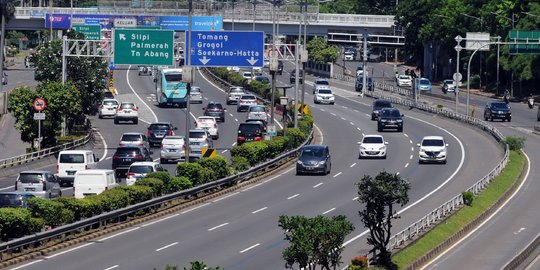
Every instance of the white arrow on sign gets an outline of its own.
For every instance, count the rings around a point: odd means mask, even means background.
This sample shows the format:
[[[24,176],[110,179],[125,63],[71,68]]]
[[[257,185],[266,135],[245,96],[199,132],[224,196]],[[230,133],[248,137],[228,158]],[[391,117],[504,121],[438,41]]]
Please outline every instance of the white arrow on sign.
[[[258,60],[259,59],[254,59],[253,56],[249,59],[246,59],[250,64],[251,65],[253,66]]]
[[[119,39],[122,40],[126,40],[125,34],[119,34]]]
[[[205,65],[212,59],[210,59],[208,58],[207,60],[206,56],[205,56],[201,59],[199,59],[202,64]]]

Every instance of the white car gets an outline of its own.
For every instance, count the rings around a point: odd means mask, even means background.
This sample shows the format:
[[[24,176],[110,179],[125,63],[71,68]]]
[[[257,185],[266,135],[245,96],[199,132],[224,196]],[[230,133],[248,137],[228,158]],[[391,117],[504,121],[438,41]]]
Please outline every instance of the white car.
[[[130,102],[122,102],[117,109],[114,120],[114,123],[117,124],[121,121],[132,121],[134,125],[135,124],[138,124],[138,108],[134,103]]]
[[[228,96],[226,102],[227,106],[228,105],[235,103],[238,103],[238,99],[243,95],[246,94],[244,89],[243,87],[235,86],[231,86],[230,88],[229,86]]]
[[[344,61],[353,61],[354,59],[354,53],[349,51],[347,52],[345,52],[343,57]]]
[[[268,115],[266,109],[267,108],[263,105],[253,105],[248,108],[247,119],[250,120],[261,120],[265,122],[268,122]]]
[[[399,75],[397,79],[397,83],[399,87],[407,86],[412,87],[412,77],[408,75]]]
[[[328,89],[317,89],[314,96],[314,103],[318,104],[321,103],[334,104],[335,102],[335,98],[333,93],[332,90]]]
[[[173,136],[165,136],[161,144],[160,157],[160,164],[164,164],[170,161],[179,161],[185,159],[185,149],[186,151],[185,136],[180,136],[175,135]]]
[[[112,116],[113,118],[116,114],[117,109],[119,105],[119,102],[115,99],[104,99],[101,104],[99,108],[98,117],[101,119],[107,116]]]
[[[203,96],[200,87],[196,86],[192,86],[190,90],[190,103],[198,103],[202,104],[203,102]]]
[[[241,69],[237,66],[228,66],[227,69],[229,72],[239,72],[240,70]]]
[[[249,94],[244,94],[243,96],[242,94],[238,100],[237,107],[237,112],[240,112],[248,110],[250,105],[257,105],[257,100],[256,96]]]
[[[244,79],[248,79],[249,81],[252,77],[252,72],[248,71],[244,71],[242,74],[242,76]]]
[[[432,162],[436,162],[446,164],[447,160],[447,149],[448,145],[442,136],[425,136],[421,143],[417,144],[419,148],[419,163]]]
[[[358,141],[359,149],[359,158],[373,157],[377,157],[385,159],[387,155],[387,146],[388,144],[381,135],[365,135],[360,143]]]
[[[204,129],[208,131],[208,132],[212,137],[212,139],[217,140],[219,137],[219,133],[218,126],[217,122],[215,118],[210,116],[199,116],[196,121],[195,124],[197,129]]]
[[[135,184],[136,181],[139,180],[143,179],[148,173],[160,171],[165,171],[165,170],[159,163],[155,162],[135,162],[130,165],[130,166],[128,170],[126,182],[126,185],[131,185]]]
[[[316,79],[314,83],[313,92],[314,95],[316,91],[316,89],[320,88],[320,89],[324,88],[329,89],[329,84],[328,80],[324,79]]]

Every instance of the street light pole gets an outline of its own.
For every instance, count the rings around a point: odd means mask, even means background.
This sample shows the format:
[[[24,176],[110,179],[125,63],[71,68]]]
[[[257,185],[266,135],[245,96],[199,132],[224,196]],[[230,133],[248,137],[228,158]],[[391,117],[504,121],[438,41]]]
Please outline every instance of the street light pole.
[[[186,102],[186,106],[185,129],[186,127],[185,133],[185,137],[184,144],[186,145],[185,152],[185,162],[189,164],[189,158],[191,150],[189,141],[190,119],[190,93],[191,82],[187,83],[188,92],[186,96],[187,101]],[[192,48],[191,44],[192,26],[192,8],[193,10],[192,0],[189,0],[188,5],[188,31],[186,51],[187,51],[186,58],[187,69],[192,73],[191,66],[191,52]],[[191,77],[194,74],[190,74]]]
[[[275,71],[270,70],[271,76],[271,119],[270,123],[274,126],[274,114],[275,98],[276,80]],[[276,33],[275,24],[275,10],[276,0],[273,0],[272,5],[273,3],[272,16],[272,46],[271,51],[275,50],[276,45],[276,41],[275,37]]]
[[[307,37],[307,22],[306,18],[307,8],[308,5],[307,0],[305,0],[304,5],[304,12],[302,12],[302,21],[304,28],[304,34],[303,45],[302,49],[306,51]],[[304,109],[303,111],[304,106],[305,88],[305,80],[303,80],[302,83],[301,105],[302,111],[301,109],[301,114],[303,117],[304,113]],[[305,76],[305,72],[306,62],[302,61],[302,69]],[[306,60],[308,59],[303,59]]]
[[[479,78],[479,86],[481,90],[482,88],[482,52],[480,52],[479,57]],[[481,17],[477,17],[463,13],[461,13],[461,15],[477,20],[480,22],[480,32],[483,32],[483,20]]]
[[[500,41],[501,37],[499,36],[497,36],[497,59],[496,76],[497,76],[496,83],[496,93],[499,94],[499,64],[500,46]]]
[[[463,49],[460,43],[462,41],[462,37],[458,35],[458,36],[454,37],[458,44],[454,47],[457,53],[456,60],[456,74],[459,74],[459,62],[460,56],[459,58],[460,52]],[[459,79],[454,77],[454,83],[455,87],[454,91],[455,95],[455,113],[458,114],[458,108],[459,98],[458,100],[459,92],[459,84],[460,80],[456,80]],[[456,75],[456,77],[458,76],[460,75]]]

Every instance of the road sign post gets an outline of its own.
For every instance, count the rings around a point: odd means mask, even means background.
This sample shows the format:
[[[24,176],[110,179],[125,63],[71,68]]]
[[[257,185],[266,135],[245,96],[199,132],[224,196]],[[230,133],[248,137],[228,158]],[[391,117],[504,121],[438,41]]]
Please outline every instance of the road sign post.
[[[172,66],[174,61],[173,43],[174,37],[174,32],[169,30],[127,29],[116,29],[114,35],[114,63],[117,64],[144,65],[159,65]]]
[[[262,67],[264,56],[264,36],[263,32],[222,31],[192,31],[190,44],[187,45],[186,52],[191,56],[191,66],[222,67],[230,66],[247,67]]]
[[[36,98],[33,103],[33,105],[34,109],[39,113],[34,113],[34,120],[38,120],[38,142],[37,146],[38,150],[40,150],[41,138],[41,120],[45,120],[45,114],[41,112],[46,108],[46,101],[42,98]]]

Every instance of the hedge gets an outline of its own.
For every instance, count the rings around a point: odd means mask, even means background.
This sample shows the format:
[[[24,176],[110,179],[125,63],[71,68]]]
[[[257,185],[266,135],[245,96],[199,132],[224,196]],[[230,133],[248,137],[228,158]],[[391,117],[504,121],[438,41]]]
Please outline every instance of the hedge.
[[[53,227],[68,223],[73,222],[74,218],[74,214],[71,210],[64,208],[64,204],[56,201],[48,200],[43,199],[38,197],[33,197],[28,200],[27,203],[31,212],[32,217],[39,218],[43,219],[46,225]]]
[[[9,239],[18,238],[32,233],[39,232],[44,227],[45,223],[42,219],[37,218],[33,218],[29,209],[17,208],[0,208],[0,226],[1,240],[5,242],[11,240]]]
[[[162,195],[163,193],[164,187],[164,183],[161,179],[155,178],[145,177],[144,179],[136,181],[135,184],[137,186],[146,186],[152,188],[152,196],[154,197],[158,197]]]
[[[74,216],[74,221],[78,221],[82,219],[88,218],[101,213],[101,207],[97,201],[86,198],[79,199],[72,197],[60,197],[54,199],[55,201],[63,204],[64,208],[73,212]]]
[[[227,159],[222,156],[219,155],[213,158],[203,158],[197,161],[197,163],[201,165],[201,167],[211,170],[215,175],[216,176],[212,178],[218,179],[226,177],[230,175],[230,171],[227,165]]]

